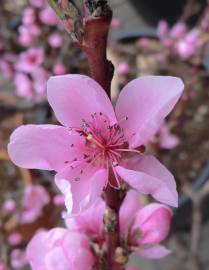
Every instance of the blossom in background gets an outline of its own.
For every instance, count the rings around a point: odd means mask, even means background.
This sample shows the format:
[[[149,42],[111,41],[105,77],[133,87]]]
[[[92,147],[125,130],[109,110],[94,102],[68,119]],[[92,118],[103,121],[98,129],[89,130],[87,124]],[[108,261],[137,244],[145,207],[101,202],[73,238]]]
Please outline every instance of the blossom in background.
[[[39,185],[36,185],[32,186],[32,185],[26,187],[24,193],[22,204],[23,209],[21,215],[21,222],[22,224],[34,222],[37,218],[41,216],[43,208],[49,203],[50,199],[48,192],[47,192],[43,186]]]
[[[124,62],[121,63],[120,62],[117,68],[117,71],[119,75],[125,76],[129,74],[130,72],[130,67],[128,63]]]
[[[10,255],[10,260],[11,266],[15,269],[20,269],[26,265],[27,264],[26,255],[24,251],[20,249],[16,249],[12,250],[12,251]]]
[[[153,203],[141,208],[139,202],[139,196],[137,192],[132,190],[128,192],[119,212],[121,240],[128,239],[128,246],[141,256],[149,258],[158,259],[168,255],[172,252],[160,244],[168,235],[173,214],[169,208],[161,204]],[[101,199],[82,214],[78,216],[66,218],[66,223],[69,230],[76,230],[87,235],[92,239],[100,243],[105,242],[105,237],[103,229],[103,218],[105,211],[105,202]]]
[[[21,53],[18,60],[16,64],[16,69],[23,72],[31,74],[29,73],[31,73],[39,66],[43,63],[44,57],[44,51],[42,47],[33,47],[35,48],[31,48],[26,51]]]
[[[57,33],[54,33],[50,35],[48,39],[48,41],[51,47],[54,48],[60,48],[63,44],[63,38],[61,34]]]
[[[33,238],[30,242],[27,248],[27,258],[33,270],[43,270],[41,269],[50,270],[91,270],[95,260],[91,250],[87,236],[76,231],[71,231],[66,229],[60,228],[55,228],[47,232],[45,231],[39,231]]]
[[[128,183],[131,187],[144,194],[151,194],[156,200],[177,207],[177,194],[175,181],[172,175],[155,157],[143,154],[144,146],[153,136],[159,128],[163,120],[173,108],[181,95],[184,87],[182,81],[176,77],[147,76],[134,80],[126,85],[120,94],[114,110],[110,100],[101,86],[92,79],[83,75],[65,75],[50,78],[48,82],[48,100],[54,111],[57,118],[64,126],[54,125],[28,125],[20,127],[12,134],[8,149],[11,160],[20,167],[53,170],[57,172],[55,179],[57,185],[66,196],[66,200],[71,203],[72,209],[68,208],[70,212],[77,213],[89,207],[101,194],[103,190],[108,184],[115,188],[119,188],[123,180]]]
[[[22,241],[22,237],[20,233],[16,232],[15,232],[11,234],[10,234],[8,238],[8,241],[11,246],[15,246],[19,245]]]
[[[16,73],[14,77],[14,83],[16,87],[16,94],[21,97],[23,97],[29,100],[32,98],[33,94],[32,82],[28,76],[26,74],[22,73]]]
[[[16,202],[12,199],[8,199],[3,203],[2,210],[2,211],[4,215],[8,215],[12,213],[13,213],[16,208]]]

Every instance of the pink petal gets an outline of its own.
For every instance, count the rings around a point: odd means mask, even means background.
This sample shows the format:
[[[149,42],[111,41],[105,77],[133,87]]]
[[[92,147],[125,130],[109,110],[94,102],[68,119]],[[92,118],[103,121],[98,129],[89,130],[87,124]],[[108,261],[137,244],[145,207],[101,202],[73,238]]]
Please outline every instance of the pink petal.
[[[12,161],[17,165],[24,168],[32,168],[51,170],[58,170],[66,166],[66,162],[72,160],[76,150],[75,147],[70,146],[75,143],[80,144],[82,143],[82,139],[79,135],[75,133],[71,134],[66,128],[60,126],[52,125],[26,125],[20,127],[15,130],[11,136],[10,142],[8,148],[9,155]]]
[[[88,170],[82,174],[82,176],[77,182],[75,179],[78,175],[78,170],[74,169],[72,171],[69,167],[58,173],[55,178],[56,183],[59,188],[64,194],[66,197],[66,204],[68,211],[68,213],[75,214],[81,213],[95,203],[96,200],[100,197],[104,187],[107,182],[107,170],[103,169],[97,170]]]
[[[167,236],[168,235],[173,214],[171,210],[167,207],[163,205],[155,203],[153,203],[143,208],[137,212],[134,224],[133,225],[133,230],[135,230],[139,229],[141,233],[141,236],[139,242],[140,245],[155,244],[157,244],[164,240]]]
[[[73,269],[79,270],[91,270],[94,260],[93,256],[90,250],[89,241],[89,240],[86,235],[78,233],[77,231],[68,231],[65,236],[62,243],[63,249],[71,265],[75,267]]]
[[[177,207],[178,203],[178,195],[176,189],[176,185],[175,180],[172,174],[167,170],[165,166],[160,163],[154,156],[148,155],[139,155],[129,159],[124,167],[118,166],[115,168],[120,177],[126,181],[129,185],[138,191],[145,194],[150,194],[157,200],[161,202],[172,206]]]
[[[54,111],[56,115],[58,120],[64,125],[70,127],[80,127],[83,119],[87,121],[91,119],[91,114],[103,112],[110,120],[111,124],[114,124],[116,121],[114,111],[111,103],[108,97],[102,87],[92,79],[86,76],[82,75],[64,75],[60,76],[51,77],[47,83],[48,95],[48,100]]]
[[[74,269],[70,267],[70,264],[68,260],[63,251],[63,248],[58,246],[48,252],[45,257],[46,270],[72,270]],[[43,270],[45,269],[44,267]],[[34,269],[36,269],[35,267]]]
[[[182,93],[184,86],[181,80],[175,77],[157,76],[146,76],[135,80],[127,84],[122,91],[118,99],[116,106],[116,114],[117,118],[124,130],[125,136],[129,143],[131,149],[146,143],[157,131],[162,123],[163,119],[167,116],[176,104]]]
[[[156,245],[152,247],[147,249],[137,251],[139,252],[137,253],[141,256],[152,259],[160,259],[172,253],[172,251],[161,245]]]
[[[48,250],[47,246],[47,242],[45,241],[47,234],[47,232],[45,231],[38,231],[29,243],[26,250],[26,256],[33,270],[34,269],[45,269],[45,255],[46,255]]]
[[[127,194],[120,209],[120,230],[122,234],[126,232],[128,230],[129,226],[130,225],[131,225],[134,219],[135,213],[136,215],[137,210],[139,210],[139,195],[137,191],[132,190],[127,193]]]

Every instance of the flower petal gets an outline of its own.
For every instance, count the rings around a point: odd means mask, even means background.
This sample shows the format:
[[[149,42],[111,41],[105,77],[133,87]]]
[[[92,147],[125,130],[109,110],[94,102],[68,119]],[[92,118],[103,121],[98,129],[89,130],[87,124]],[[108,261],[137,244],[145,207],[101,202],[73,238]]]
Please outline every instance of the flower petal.
[[[154,156],[148,155],[138,155],[138,156],[128,159],[124,167],[120,166],[115,167],[115,169],[121,178],[125,180],[130,186],[134,188],[138,191],[145,194],[150,194],[157,200],[161,202],[172,206],[177,207],[178,203],[178,195],[176,189],[176,185],[175,180],[172,174],[167,170],[165,166],[160,163]]]
[[[137,253],[141,256],[152,259],[160,259],[172,253],[172,251],[161,245],[156,245],[152,247],[147,249],[137,251],[139,252]]]
[[[124,130],[125,135],[131,149],[146,143],[158,130],[163,120],[171,111],[177,102],[182,93],[184,87],[183,83],[179,78],[166,76],[145,76],[132,81],[125,86],[118,99],[116,106],[116,114],[117,118]],[[128,119],[123,122],[122,119]]]
[[[155,203],[153,203],[139,210],[136,215],[135,221],[132,228],[135,230],[139,229],[141,233],[141,236],[139,240],[139,245],[145,245],[149,244],[150,245],[157,244],[164,240],[167,236],[169,232],[172,218],[173,214],[170,208],[167,207],[163,205]]]
[[[68,167],[61,172],[58,173],[55,178],[56,183],[59,189],[63,192],[66,197],[66,205],[69,213],[76,215],[91,207],[100,196],[107,181],[107,170],[103,169],[97,170],[89,170],[83,174],[79,181],[74,180],[77,175],[77,169],[73,170]]]
[[[135,190],[130,190],[127,194],[120,209],[120,230],[122,234],[126,232],[127,231],[129,226],[134,219],[134,215],[135,215],[140,206],[139,201],[139,196],[138,192],[134,191]]]
[[[8,148],[9,155],[12,161],[17,165],[24,168],[54,170],[56,171],[66,166],[66,162],[71,161],[79,147],[71,147],[71,145],[76,143],[78,145],[82,144],[82,138],[76,133],[71,134],[67,129],[61,126],[51,125],[27,125],[19,127],[15,130],[11,136],[10,142]]]
[[[47,84],[48,100],[50,104],[53,109],[58,120],[64,125],[70,127],[80,127],[83,119],[87,121],[91,119],[91,114],[97,113],[101,112],[107,116],[113,125],[116,121],[115,114],[111,103],[108,97],[105,92],[99,84],[89,77],[82,75],[64,75],[62,76],[56,76],[50,78]]]

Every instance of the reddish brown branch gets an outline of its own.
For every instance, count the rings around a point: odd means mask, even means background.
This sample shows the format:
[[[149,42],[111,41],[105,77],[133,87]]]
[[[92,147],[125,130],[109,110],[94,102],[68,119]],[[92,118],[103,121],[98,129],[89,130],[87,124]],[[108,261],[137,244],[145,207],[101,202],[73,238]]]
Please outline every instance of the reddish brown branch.
[[[93,15],[87,18],[84,23],[84,32],[83,41],[81,45],[82,48],[86,54],[88,59],[91,75],[100,85],[104,88],[110,98],[110,91],[112,78],[113,76],[114,68],[111,62],[107,58],[106,52],[107,48],[107,41],[110,24],[112,18],[112,14],[111,10],[105,10],[105,16],[95,16]]]

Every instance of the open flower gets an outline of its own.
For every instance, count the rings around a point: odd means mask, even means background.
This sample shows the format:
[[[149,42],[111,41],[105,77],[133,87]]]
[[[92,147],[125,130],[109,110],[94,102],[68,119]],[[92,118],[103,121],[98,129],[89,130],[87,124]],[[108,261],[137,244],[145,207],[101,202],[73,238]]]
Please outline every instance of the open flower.
[[[31,266],[33,270],[43,270],[41,269],[50,270],[91,270],[94,262],[94,258],[91,252],[87,236],[84,235],[76,231],[72,231],[62,228],[55,228],[49,231],[39,231],[33,238],[30,242],[27,248],[26,254]]]
[[[104,188],[108,184],[115,188],[120,188],[121,182],[125,181],[132,187],[142,193],[151,195],[156,199],[162,202],[177,207],[177,196],[175,180],[170,172],[153,156],[141,154],[144,150],[144,145],[156,132],[164,119],[173,108],[181,95],[183,90],[183,84],[181,80],[174,77],[146,76],[132,81],[125,86],[120,95],[114,110],[110,100],[101,86],[92,79],[83,75],[64,75],[50,78],[48,82],[48,100],[54,111],[57,118],[64,126],[54,125],[27,125],[19,127],[12,135],[8,150],[12,161],[20,167],[53,170],[57,172],[55,179],[58,186],[67,196],[68,204],[72,200],[72,213],[76,213],[90,206],[101,194]]]
[[[24,195],[22,205],[23,209],[21,217],[21,222],[22,224],[26,223],[30,223],[34,222],[37,218],[41,216],[43,208],[49,203],[50,199],[49,195],[45,188],[43,186],[39,185],[33,185],[35,186],[30,185],[32,186],[28,186],[25,188]]]
[[[122,242],[128,245],[132,251],[136,252],[141,256],[149,258],[158,259],[164,257],[172,252],[160,244],[168,235],[173,214],[169,208],[161,204],[153,203],[141,208],[139,201],[139,196],[136,191],[130,190],[127,194],[120,209],[119,215],[120,225],[120,236],[123,240]],[[66,224],[70,230],[76,230],[87,235],[92,239],[100,243],[105,242],[105,236],[103,228],[103,218],[105,211],[105,202],[101,199],[90,208],[80,215],[74,217],[66,218]]]

